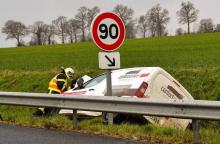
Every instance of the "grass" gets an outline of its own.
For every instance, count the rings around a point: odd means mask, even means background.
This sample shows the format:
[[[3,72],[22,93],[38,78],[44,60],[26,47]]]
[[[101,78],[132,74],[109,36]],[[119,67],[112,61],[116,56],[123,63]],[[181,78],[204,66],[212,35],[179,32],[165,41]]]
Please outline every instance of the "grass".
[[[159,66],[168,69],[191,68],[207,68],[220,67],[220,60],[219,56],[220,52],[220,33],[214,33],[210,34],[196,35],[184,36],[172,37],[168,37],[145,39],[138,39],[126,40],[123,46],[119,49],[121,56],[122,67],[147,66]],[[82,71],[87,71],[92,69],[97,71],[98,67],[98,48],[92,43],[86,42],[88,43],[68,44],[64,45],[44,46],[36,46],[20,48],[10,49],[1,49],[0,52],[1,61],[0,62],[0,70],[10,70],[45,71],[49,71],[56,68],[60,66],[74,66],[77,70]]]
[[[193,96],[196,99],[220,100],[220,33],[210,33],[212,34],[192,35],[186,36],[168,37],[144,39],[135,39],[127,40],[119,50],[121,55],[121,64],[123,68],[143,66],[159,66],[163,68],[173,75]],[[94,76],[104,71],[98,69],[98,48],[92,43],[88,42],[86,43],[71,44],[48,46],[37,46],[6,49],[0,49],[0,91],[44,92],[47,92],[48,81],[58,72],[60,66],[73,66],[76,71],[76,78],[85,74]],[[83,132],[95,133],[103,135],[112,135],[117,137],[121,137],[135,139],[149,140],[154,143],[192,143],[192,133],[188,131],[180,131],[168,128],[163,128],[150,125],[143,126],[123,124],[123,125],[106,126],[101,124],[99,118],[80,121],[78,128],[73,128],[70,120],[61,116],[57,116],[49,118],[35,118],[30,115],[34,109],[32,108],[8,106],[0,106],[0,112],[4,119],[4,123],[14,123],[24,125],[30,125],[38,127],[43,127],[52,129],[71,130],[75,130]],[[202,126],[201,135],[203,143],[217,143],[220,139],[220,133],[219,135],[220,125],[218,122],[209,122],[205,121],[200,123]]]
[[[116,137],[121,138],[134,140],[142,142],[161,143],[170,143],[181,144],[186,143],[188,144],[193,143],[193,138],[192,132],[188,130],[184,131],[171,128],[167,127],[162,127],[151,125],[138,125],[132,124],[110,125],[103,125],[101,122],[101,118],[85,119],[80,120],[77,127],[73,127],[72,121],[66,117],[57,115],[52,117],[43,117],[45,118],[37,117],[33,117],[32,112],[34,108],[19,107],[11,106],[0,106],[2,116],[4,117],[4,124],[12,124],[42,128],[45,128],[53,130],[76,131],[83,133],[89,133],[99,135],[104,135]],[[200,139],[202,143],[213,144],[218,143],[220,139],[219,134],[219,129],[213,129],[201,128],[200,131]]]
[[[3,110],[1,113],[4,118],[4,124],[14,124],[26,126],[30,126],[41,128],[45,128],[53,130],[56,129],[56,130],[75,131],[79,131],[83,133],[88,133],[100,135],[105,135],[122,138],[135,140],[150,141],[154,143],[163,142],[167,141],[168,142],[177,143],[174,141],[178,141],[178,143],[188,142],[186,143],[192,143],[192,134],[190,131],[186,131],[186,132],[166,127],[159,127],[151,125],[141,125],[143,126],[131,124],[113,125],[103,125],[100,118],[84,119],[79,122],[77,127],[73,127],[72,122],[67,117],[59,116],[48,117],[42,118],[36,117],[32,117],[33,108],[18,107],[8,106],[0,106],[1,110]],[[6,110],[10,109],[10,113]]]

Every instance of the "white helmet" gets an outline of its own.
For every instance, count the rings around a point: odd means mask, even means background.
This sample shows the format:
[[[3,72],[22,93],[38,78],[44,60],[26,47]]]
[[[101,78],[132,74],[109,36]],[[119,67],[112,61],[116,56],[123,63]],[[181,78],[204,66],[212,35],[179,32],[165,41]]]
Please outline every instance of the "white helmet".
[[[73,78],[74,74],[75,73],[73,68],[67,68],[64,70],[66,75],[68,79]]]

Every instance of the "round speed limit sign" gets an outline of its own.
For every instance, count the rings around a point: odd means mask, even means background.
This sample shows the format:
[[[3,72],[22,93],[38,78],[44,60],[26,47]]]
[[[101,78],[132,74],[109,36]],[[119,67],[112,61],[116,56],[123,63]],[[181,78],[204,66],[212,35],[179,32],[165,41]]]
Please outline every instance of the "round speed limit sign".
[[[92,24],[91,27],[92,36],[93,40],[98,47],[102,50],[107,51],[114,51],[120,47],[123,42],[125,38],[125,27],[123,22],[119,16],[115,14],[110,12],[105,12],[107,13],[102,13],[100,14],[94,19]]]

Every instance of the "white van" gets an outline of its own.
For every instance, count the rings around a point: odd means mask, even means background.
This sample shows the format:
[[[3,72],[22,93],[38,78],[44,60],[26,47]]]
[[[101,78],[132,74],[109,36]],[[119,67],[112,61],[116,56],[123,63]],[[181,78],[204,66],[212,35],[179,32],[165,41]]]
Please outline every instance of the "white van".
[[[114,96],[121,96],[142,98],[143,100],[154,99],[174,99],[189,100],[193,100],[193,98],[190,94],[182,85],[163,69],[158,67],[139,67],[135,68],[132,68],[116,70],[112,71],[112,88]],[[105,73],[89,80],[87,76],[85,76],[88,81],[83,84],[80,88],[75,88],[65,92],[65,96],[72,95],[79,95],[106,96],[106,77]],[[144,116],[148,121],[154,124],[172,126],[181,129],[185,129],[192,120],[187,120],[171,118],[166,117]],[[81,113],[95,116],[101,114],[96,112],[88,112],[82,111]],[[67,113],[67,110],[61,110],[60,113]]]

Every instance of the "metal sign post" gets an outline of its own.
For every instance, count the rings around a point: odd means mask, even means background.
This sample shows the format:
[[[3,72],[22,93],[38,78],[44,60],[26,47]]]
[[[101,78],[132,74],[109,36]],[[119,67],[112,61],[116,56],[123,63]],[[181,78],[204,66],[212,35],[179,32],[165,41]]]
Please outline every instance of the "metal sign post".
[[[111,74],[111,70],[106,70],[106,78],[107,82],[106,80],[107,84],[106,82],[107,86],[107,96],[112,96],[112,83]],[[113,113],[108,113],[107,116],[108,120],[108,124],[113,124]]]
[[[119,48],[123,42],[125,38],[125,27],[123,22],[119,16],[111,12],[106,12],[98,15],[93,21],[91,27],[92,38],[94,42],[102,51],[107,51],[105,52],[100,52],[99,55],[99,68],[105,70],[106,70],[106,88],[107,92],[106,95],[108,96],[112,96],[112,85],[111,70],[114,69],[119,69],[120,67],[120,56],[119,52],[112,52]],[[106,122],[106,117],[108,120],[108,124],[113,124],[113,113],[108,113],[108,115],[105,111],[103,114],[103,121]]]

